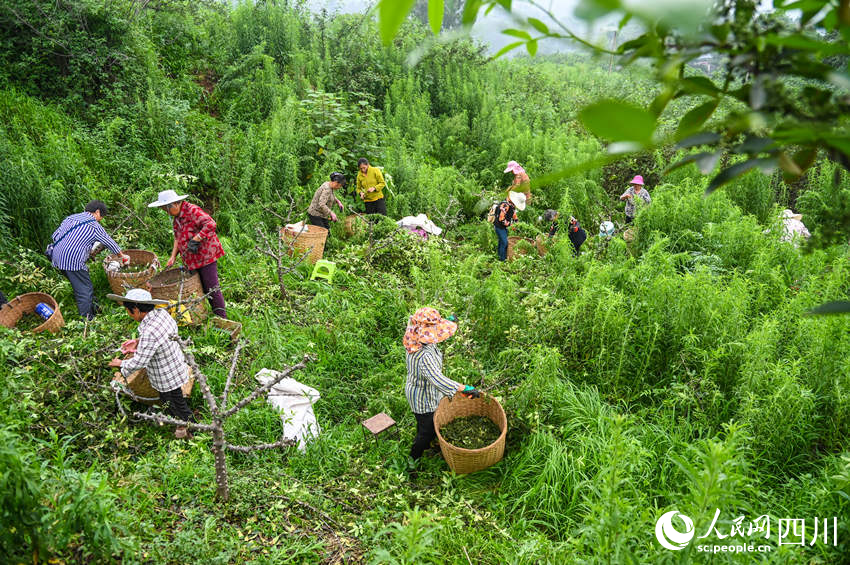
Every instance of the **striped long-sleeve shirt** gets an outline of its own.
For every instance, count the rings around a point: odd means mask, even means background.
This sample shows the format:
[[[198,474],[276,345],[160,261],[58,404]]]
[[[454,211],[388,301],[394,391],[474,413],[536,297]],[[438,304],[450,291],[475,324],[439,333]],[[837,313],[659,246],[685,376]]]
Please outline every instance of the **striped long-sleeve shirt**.
[[[452,397],[457,391],[460,384],[446,377],[442,372],[443,362],[442,352],[433,344],[427,344],[414,353],[408,353],[406,363],[408,373],[405,388],[405,394],[411,409],[416,414],[427,414],[435,411],[439,402],[443,396]]]
[[[88,270],[86,263],[94,243],[101,242],[114,253],[121,253],[121,248],[106,232],[100,224],[96,221],[91,213],[83,212],[67,216],[52,236],[53,242],[62,237],[60,242],[55,245],[52,255],[52,265],[61,270],[71,271]],[[74,228],[84,222],[89,222],[84,225]]]

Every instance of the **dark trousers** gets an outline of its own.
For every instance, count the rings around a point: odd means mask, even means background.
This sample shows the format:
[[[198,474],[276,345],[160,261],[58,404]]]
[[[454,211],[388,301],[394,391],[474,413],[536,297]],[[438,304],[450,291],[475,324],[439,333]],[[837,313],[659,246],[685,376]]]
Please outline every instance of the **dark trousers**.
[[[386,202],[386,198],[381,198],[371,202],[365,202],[365,214],[380,214],[385,216],[387,215]]]
[[[329,219],[316,216],[308,214],[309,224],[321,227],[330,230],[330,223]]]
[[[165,392],[160,392],[160,399],[164,404],[166,409],[171,416],[177,419],[185,421],[195,421],[192,411],[189,409],[188,404],[182,393],[182,389],[179,387],[173,390]]]
[[[219,281],[217,267],[217,260],[196,270],[200,277],[204,293],[207,294],[211,289],[219,286]],[[208,300],[214,314],[226,319],[225,303],[220,288],[208,296]]]
[[[507,257],[508,241],[507,229],[502,227],[494,226],[497,237],[498,238],[497,253],[500,261],[505,261]]]
[[[625,216],[625,224],[630,224],[634,221],[634,217],[632,216],[627,216],[629,215]]]
[[[417,430],[414,442],[411,448],[410,455],[414,460],[418,460],[436,437],[436,433],[433,418],[434,412],[422,414],[414,414],[417,424]]]
[[[587,238],[585,230],[580,229],[576,232],[570,231],[569,238],[574,248],[574,256],[579,256],[580,252],[580,248]]]
[[[62,273],[69,281],[72,287],[75,300],[80,316],[89,320],[93,319],[98,309],[95,302],[93,285],[88,270],[63,270]]]

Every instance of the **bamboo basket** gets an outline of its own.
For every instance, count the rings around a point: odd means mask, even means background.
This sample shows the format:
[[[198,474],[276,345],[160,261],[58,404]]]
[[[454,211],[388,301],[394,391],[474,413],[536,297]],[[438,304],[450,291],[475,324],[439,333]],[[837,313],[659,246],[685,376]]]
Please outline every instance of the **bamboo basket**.
[[[364,229],[365,223],[366,221],[356,214],[352,214],[344,218],[343,225],[344,233],[348,236],[353,236]]]
[[[160,404],[159,392],[152,387],[149,380],[146,369],[139,369],[125,378],[119,370],[114,373],[113,381],[117,381],[120,384],[124,385],[138,397],[138,401],[149,405]],[[189,378],[181,387],[184,398],[190,398],[194,383],[194,379],[191,368],[187,367]]]
[[[636,232],[636,228],[632,227],[627,228],[623,233],[623,239],[627,242],[632,242],[635,238]]]
[[[200,277],[197,273],[180,268],[174,268],[162,272],[156,275],[147,282],[152,298],[164,300],[185,302],[192,300],[192,304],[186,305],[190,313],[191,322],[194,326],[207,319],[206,300],[200,298],[204,296],[203,288],[201,282]]]
[[[546,236],[540,234],[535,238],[534,242],[538,252],[541,257],[545,256],[547,254],[548,250],[545,243]]]
[[[507,431],[507,419],[504,411],[499,402],[491,396],[482,394],[480,398],[468,398],[458,392],[452,399],[444,397],[440,402],[434,416],[434,425],[443,456],[450,468],[457,474],[467,474],[484,469],[498,462],[503,458]],[[456,418],[477,415],[486,417],[493,421],[501,430],[499,438],[489,446],[478,449],[466,449],[454,446],[446,441],[440,433],[440,428]]]
[[[522,240],[529,242],[533,246],[537,246],[533,239],[516,236],[508,236],[507,260],[511,260],[517,255],[524,255],[524,252],[515,252],[514,248],[517,243]]]
[[[306,225],[304,230],[300,234],[282,227],[280,233],[281,239],[287,244],[292,246],[295,251],[300,253],[295,253],[299,256],[304,253],[309,253],[308,259],[310,263],[314,264],[323,257],[324,246],[328,235],[328,230],[320,226]]]
[[[120,261],[120,254],[109,255],[104,259],[103,264],[109,284],[114,294],[124,295],[127,289],[138,288],[144,288],[145,283],[153,276],[159,268],[159,262],[155,253],[149,251],[136,249],[128,249],[123,252],[130,257],[130,261],[129,265],[139,265],[148,264],[149,268],[142,271],[130,273],[115,272],[111,271],[106,268],[110,261]]]
[[[45,303],[55,311],[50,318],[40,325],[31,330],[34,333],[39,333],[45,331],[56,333],[64,326],[64,320],[58,303],[53,297],[46,293],[34,292],[24,294],[16,297],[0,308],[0,324],[8,328],[14,328],[23,315],[30,312],[34,312],[38,303]]]

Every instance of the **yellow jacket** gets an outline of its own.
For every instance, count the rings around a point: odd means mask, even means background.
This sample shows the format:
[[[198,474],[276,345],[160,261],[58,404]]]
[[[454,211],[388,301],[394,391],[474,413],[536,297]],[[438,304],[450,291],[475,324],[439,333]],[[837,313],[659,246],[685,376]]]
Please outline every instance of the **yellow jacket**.
[[[380,199],[384,197],[382,189],[387,185],[380,170],[376,167],[370,165],[365,175],[358,170],[356,181],[356,188],[358,193],[365,193],[362,198],[364,202],[372,202]],[[374,192],[366,192],[369,187],[375,187]]]

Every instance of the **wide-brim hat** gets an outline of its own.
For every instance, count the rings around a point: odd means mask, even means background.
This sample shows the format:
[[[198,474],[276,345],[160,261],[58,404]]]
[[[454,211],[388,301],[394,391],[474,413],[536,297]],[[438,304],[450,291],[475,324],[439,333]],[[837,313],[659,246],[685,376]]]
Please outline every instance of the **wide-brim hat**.
[[[520,174],[525,173],[524,169],[518,162],[514,161],[509,161],[505,170],[504,169],[504,173],[508,173],[511,172],[515,174]]]
[[[170,303],[166,300],[154,299],[149,291],[143,289],[135,288],[127,291],[126,295],[107,294],[107,298],[114,300],[120,303],[130,302],[139,304],[162,305],[166,305]]]
[[[792,219],[800,221],[802,218],[802,214],[795,214],[792,210],[788,209],[784,209],[782,213],[782,218],[785,219]]]
[[[630,182],[630,184],[644,186],[644,181],[641,175],[636,175]]]
[[[434,344],[442,342],[454,335],[457,329],[457,323],[444,319],[436,309],[429,307],[424,307],[417,310],[410,318],[403,339],[403,344],[407,351],[411,353],[419,350],[425,344]]]
[[[179,195],[173,190],[167,190],[159,192],[157,201],[148,204],[148,208],[161,207],[187,199],[188,195]]]
[[[509,191],[509,198],[511,202],[515,205],[518,210],[523,211],[526,207],[526,197],[524,193]]]

